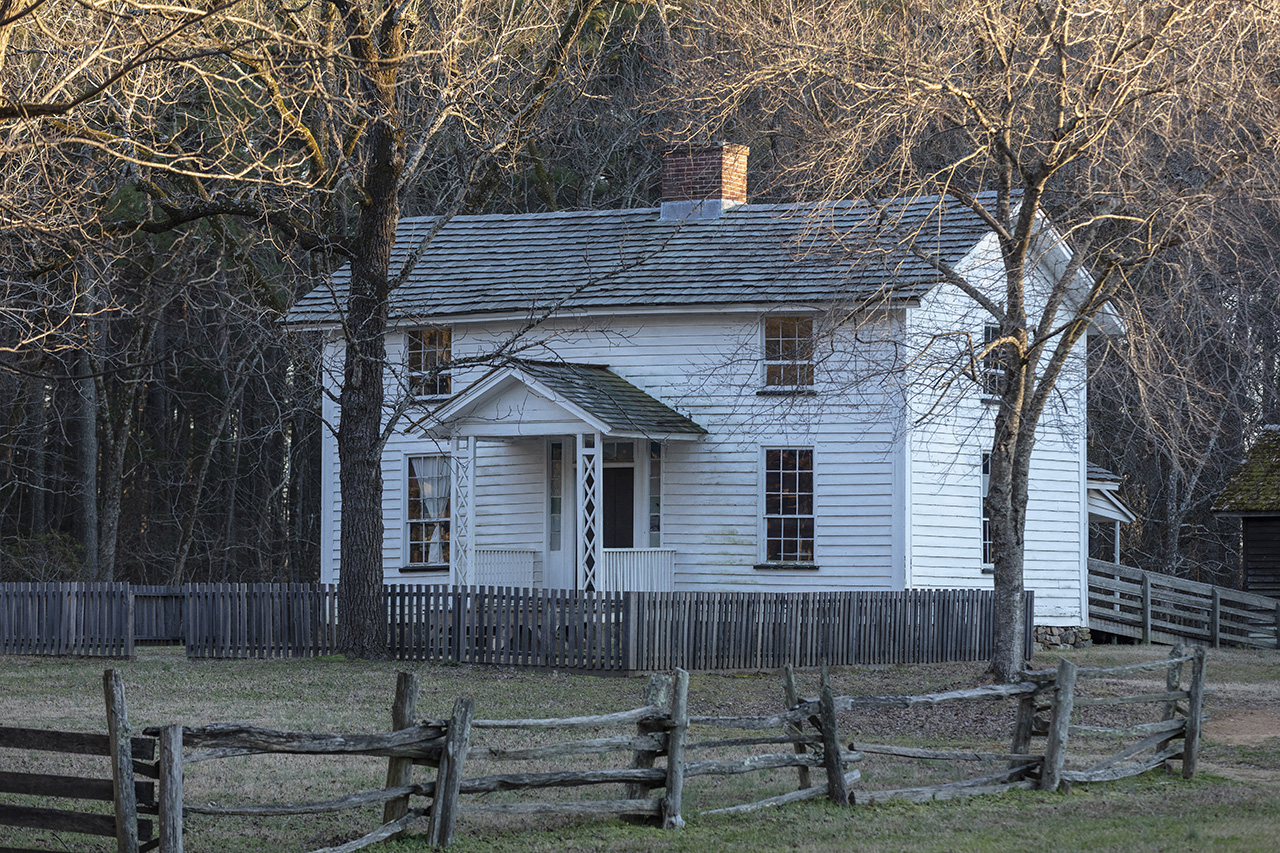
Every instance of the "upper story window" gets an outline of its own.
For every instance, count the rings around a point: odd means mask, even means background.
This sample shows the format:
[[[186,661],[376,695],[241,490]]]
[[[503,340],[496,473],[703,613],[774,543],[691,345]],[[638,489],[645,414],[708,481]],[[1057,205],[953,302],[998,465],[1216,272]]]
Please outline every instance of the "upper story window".
[[[789,316],[767,317],[764,324],[764,344],[765,386],[783,388],[808,387],[814,385],[813,343],[813,321],[811,317]]]
[[[999,325],[985,325],[983,332],[983,355],[978,366],[978,380],[984,394],[991,396],[1001,396],[1006,385],[1007,377],[1002,348],[991,346],[1001,338]]]
[[[406,366],[408,373],[410,392],[413,396],[422,397],[447,396],[451,393],[451,379],[448,367],[451,357],[451,330],[447,328],[434,327],[407,331],[406,350]]]

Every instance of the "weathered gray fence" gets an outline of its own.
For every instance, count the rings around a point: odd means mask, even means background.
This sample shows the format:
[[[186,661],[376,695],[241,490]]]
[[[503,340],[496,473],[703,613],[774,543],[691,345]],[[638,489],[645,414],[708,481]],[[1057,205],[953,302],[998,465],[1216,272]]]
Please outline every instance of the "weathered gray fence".
[[[984,660],[992,655],[992,595],[987,591],[921,590],[902,592],[759,593],[588,593],[569,591],[398,585],[385,587],[389,651],[396,659],[442,661],[612,672],[663,670],[678,667],[693,670],[769,669],[790,665],[803,666]],[[187,655],[196,658],[294,657],[330,654],[336,651],[336,587],[320,585],[300,586],[211,584],[190,586],[187,607]],[[1027,593],[1025,655],[1030,659],[1033,598]]]
[[[418,684],[413,673],[400,673],[392,709],[394,731],[378,734],[338,734],[276,731],[235,724],[147,729],[146,734],[162,738],[161,853],[181,853],[183,813],[223,817],[319,814],[384,803],[382,824],[360,838],[316,853],[349,853],[398,835],[416,818],[428,818],[426,843],[443,847],[453,842],[459,814],[614,816],[673,829],[683,826],[683,796],[690,779],[795,769],[797,789],[753,801],[706,810],[701,814],[734,814],[822,797],[842,806],[897,800],[923,802],[1033,788],[1054,792],[1065,782],[1104,782],[1141,774],[1179,760],[1184,779],[1195,774],[1205,689],[1205,652],[1201,647],[1185,655],[1179,645],[1169,659],[1109,668],[1080,668],[1064,658],[1056,670],[1022,673],[1022,681],[912,696],[838,696],[824,667],[818,698],[798,698],[791,668],[783,670],[787,710],[775,714],[743,716],[691,715],[688,710],[688,672],[651,676],[643,707],[591,716],[526,719],[476,719],[473,699],[458,698],[451,719],[421,720],[417,713]],[[253,753],[382,756],[388,758],[387,786],[321,802],[232,804],[182,803],[184,765]],[[956,703],[1019,702],[1010,750],[912,746],[843,741],[837,713],[854,712],[845,722],[846,735],[861,716],[884,708],[921,709]],[[848,768],[867,756],[921,762],[928,768],[948,763],[988,765],[976,776],[910,788],[876,788],[875,774]],[[1088,695],[1085,682],[1107,683],[1150,672],[1165,674],[1165,692]],[[622,798],[550,797],[548,791],[620,786]],[[518,771],[467,776],[483,763],[518,764]],[[488,795],[513,791],[510,801],[464,802],[463,795]],[[1141,722],[1116,725],[1115,708],[1135,708]],[[414,765],[431,767],[433,779],[414,782]],[[580,732],[620,727],[624,733],[583,738]],[[1088,724],[1081,716],[1102,708],[1104,724]],[[583,759],[621,752],[631,758],[606,758],[596,767]],[[1068,749],[1081,740],[1087,742],[1073,766]],[[1044,749],[1032,752],[1032,738],[1043,735]],[[825,771],[825,784],[811,778],[810,769]],[[1188,686],[1183,690],[1184,665],[1192,664]],[[492,745],[483,742],[486,731],[500,734]],[[412,806],[419,798],[430,798],[429,806]],[[514,746],[509,732],[523,733]]]
[[[184,624],[184,611],[187,595],[184,587],[156,585],[134,585],[130,587],[134,597],[134,609],[135,643],[140,645],[183,644],[185,635]]]
[[[0,771],[0,826],[116,838],[116,849],[122,853],[140,853],[158,846],[153,837],[154,820],[139,818],[139,813],[157,815],[156,782],[136,779],[135,773],[156,780],[160,774],[154,762],[157,742],[151,738],[132,737],[125,704],[123,680],[119,673],[110,669],[103,674],[108,724],[107,734],[0,727],[0,749],[22,753],[41,752],[110,757],[111,779],[33,772]],[[113,813],[53,808],[43,803],[63,806],[68,800],[113,803]],[[3,802],[3,795],[17,795],[24,799],[19,803]],[[56,838],[50,849],[66,849],[65,841]],[[21,764],[27,770],[32,766],[28,755]]]
[[[193,658],[263,658],[308,657],[331,654],[335,651],[337,616],[337,591],[334,585],[299,584],[187,584],[185,640],[187,656]]]
[[[0,585],[0,654],[21,654],[74,655],[130,658],[134,653],[133,598],[127,583],[5,583]]]
[[[774,669],[790,664],[797,666],[945,662],[989,659],[993,652],[992,593],[978,590],[915,590],[892,592],[738,593],[629,593],[627,634],[635,669]],[[1033,593],[1027,592],[1025,657],[1032,657]]]
[[[1098,630],[1143,640],[1172,643],[1185,638],[1217,647],[1223,643],[1263,648],[1280,648],[1280,600],[1252,593],[1192,581],[1098,560],[1089,560],[1089,606],[1091,626]]]

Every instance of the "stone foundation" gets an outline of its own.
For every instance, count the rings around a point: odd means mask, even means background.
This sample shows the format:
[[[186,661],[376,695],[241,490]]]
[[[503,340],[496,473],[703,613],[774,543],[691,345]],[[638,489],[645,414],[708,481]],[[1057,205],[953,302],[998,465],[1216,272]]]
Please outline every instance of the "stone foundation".
[[[1090,629],[1082,627],[1060,626],[1035,626],[1033,631],[1034,651],[1075,649],[1086,648],[1092,646],[1092,641]]]

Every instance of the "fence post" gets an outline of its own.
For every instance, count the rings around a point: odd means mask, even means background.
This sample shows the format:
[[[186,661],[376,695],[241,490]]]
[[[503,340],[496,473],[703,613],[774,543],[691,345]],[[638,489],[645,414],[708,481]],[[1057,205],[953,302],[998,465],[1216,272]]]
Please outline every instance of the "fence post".
[[[1070,661],[1063,659],[1059,663],[1056,679],[1056,691],[1053,703],[1053,711],[1048,733],[1048,738],[1039,789],[1053,791],[1058,789],[1065,760],[1065,754],[1074,702],[1074,689],[1078,667]]]
[[[1221,609],[1220,592],[1216,586],[1211,589],[1210,624],[1210,640],[1213,648],[1220,648],[1220,621]]]
[[[1185,780],[1191,778],[1195,771],[1198,758],[1198,749],[1203,720],[1204,679],[1205,673],[1206,649],[1198,645],[1193,652],[1192,671],[1183,752],[1182,775]]]
[[[799,697],[794,678],[794,669],[789,663],[784,669],[784,688],[785,698],[788,710],[795,709],[799,704]],[[797,767],[799,789],[807,789],[811,787],[811,782],[809,769],[806,765]],[[800,736],[803,732],[802,726],[798,722],[787,723],[787,732],[794,736]],[[804,744],[797,742],[794,746],[794,751],[796,755],[806,754],[806,749]]]
[[[444,847],[450,845],[454,839],[458,809],[458,800],[464,763],[468,752],[471,726],[474,713],[474,698],[464,697],[456,700],[454,711],[448,727],[445,746],[442,752],[428,827],[427,840],[432,846]]]
[[[1036,694],[1032,693],[1021,697],[1019,700],[1011,748],[1011,754],[1029,754],[1031,738],[1034,732],[1034,723],[1037,704]],[[1010,763],[1011,768],[1021,763],[1015,760]],[[1023,773],[1019,778],[1024,777],[1027,773]]]
[[[1169,664],[1166,673],[1166,691],[1171,692],[1178,690],[1181,684],[1183,664],[1179,662]],[[1165,703],[1162,720],[1166,721],[1171,720],[1176,716],[1177,706],[1176,700],[1171,700]],[[1170,659],[1182,658],[1185,654],[1184,646],[1180,641],[1172,646],[1170,653]],[[1160,743],[1157,747],[1157,752],[1163,750],[1175,738],[1171,737]],[[1171,761],[1164,761],[1164,770],[1169,773],[1171,769]]]
[[[849,792],[845,781],[843,763],[841,759],[841,747],[837,729],[833,693],[831,688],[828,669],[824,664],[822,670],[819,709],[822,732],[824,764],[828,780],[828,798],[838,805],[845,806],[849,804]]]
[[[1029,661],[1033,658],[1034,650],[1034,595],[1034,590],[1024,590],[1024,652],[1023,657],[1025,661]]]
[[[392,730],[399,730],[413,727],[416,714],[416,701],[418,694],[418,684],[416,674],[409,672],[400,672],[397,676],[396,690],[392,708]],[[413,758],[391,757],[388,761],[386,787],[390,788],[408,785],[412,778]],[[409,798],[407,794],[387,802],[384,807],[383,824],[390,823],[404,817],[409,811]],[[390,838],[399,837],[398,833]]]
[[[183,759],[182,755],[183,741],[183,726],[171,725],[161,729],[159,741],[159,853],[183,853]]]
[[[671,708],[671,727],[668,733],[666,792],[661,802],[662,825],[663,829],[680,829],[685,825],[681,814],[685,761],[685,742],[689,726],[687,706],[689,676],[687,671],[677,668],[675,672],[675,682]]]
[[[1141,643],[1150,644],[1151,640],[1151,606],[1152,590],[1150,577],[1144,573],[1142,578],[1141,591]]]
[[[117,845],[119,853],[138,853],[139,847],[136,793],[134,780],[131,735],[131,731],[128,721],[123,679],[118,670],[110,669],[104,671],[103,680],[112,768]]]
[[[1280,650],[1280,602],[1276,604],[1275,620],[1276,648]]]
[[[135,597],[130,584],[123,584],[125,597],[123,618],[124,620],[122,641],[124,656],[131,660],[135,658],[136,624]]]
[[[662,707],[670,703],[672,697],[673,677],[667,674],[652,674],[644,690],[644,702],[647,707]],[[652,750],[635,750],[631,766],[635,769],[649,769],[653,767],[659,752]],[[648,796],[653,786],[644,783],[633,782],[626,785],[626,799],[642,799]],[[665,721],[637,723],[637,734],[643,736],[666,731]],[[624,822],[636,824],[653,823],[652,817],[641,815],[621,815]]]

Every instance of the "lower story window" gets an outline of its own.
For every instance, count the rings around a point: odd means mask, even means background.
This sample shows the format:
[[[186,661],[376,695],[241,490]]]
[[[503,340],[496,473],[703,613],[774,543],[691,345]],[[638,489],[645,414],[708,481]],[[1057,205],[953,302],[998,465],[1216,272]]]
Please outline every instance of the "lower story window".
[[[994,554],[989,503],[988,499],[991,468],[991,453],[982,453],[981,470],[982,496],[981,508],[982,516],[982,562],[984,566],[991,566],[994,562]]]
[[[450,481],[449,460],[447,456],[419,456],[408,458],[407,511],[407,525],[408,564],[420,568],[446,568],[449,563],[450,514]]]
[[[813,452],[811,448],[793,448],[789,449],[766,449],[765,454],[764,518],[765,534],[765,560],[771,563],[812,563],[814,559],[814,503]]]

